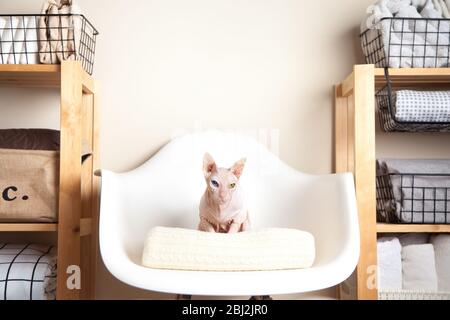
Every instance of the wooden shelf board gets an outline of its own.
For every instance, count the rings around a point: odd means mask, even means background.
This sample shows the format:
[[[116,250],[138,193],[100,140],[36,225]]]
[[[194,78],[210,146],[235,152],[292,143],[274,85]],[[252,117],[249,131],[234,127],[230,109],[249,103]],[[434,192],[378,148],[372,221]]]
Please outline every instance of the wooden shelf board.
[[[432,84],[434,86],[437,84],[446,85],[450,88],[450,68],[389,68],[389,74],[394,86],[399,87],[413,87],[419,85],[422,87]],[[385,72],[383,68],[375,68],[375,79],[376,87],[379,88],[385,84]]]
[[[60,87],[61,71],[61,65],[0,65],[0,86],[15,87]]]
[[[395,224],[377,223],[377,233],[418,233],[422,232],[431,233],[450,233],[450,224]]]
[[[58,228],[58,224],[56,223],[0,223],[0,232],[56,232]]]
[[[58,88],[61,84],[61,65],[29,64],[0,64],[0,87],[43,87]],[[83,70],[82,77],[83,91],[87,93],[91,93],[95,92],[95,83],[91,76]]]

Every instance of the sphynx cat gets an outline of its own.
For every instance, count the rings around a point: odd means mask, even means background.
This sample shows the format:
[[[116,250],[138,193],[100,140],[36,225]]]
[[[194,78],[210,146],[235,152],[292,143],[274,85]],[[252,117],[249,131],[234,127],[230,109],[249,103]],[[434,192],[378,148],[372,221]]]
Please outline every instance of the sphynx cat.
[[[246,159],[242,159],[238,161],[230,168],[226,168],[218,167],[210,154],[206,153],[203,160],[203,171],[207,187],[200,201],[199,211],[200,219],[198,227],[199,231],[229,233],[234,233],[250,229],[250,223],[243,190],[239,183],[245,164]]]

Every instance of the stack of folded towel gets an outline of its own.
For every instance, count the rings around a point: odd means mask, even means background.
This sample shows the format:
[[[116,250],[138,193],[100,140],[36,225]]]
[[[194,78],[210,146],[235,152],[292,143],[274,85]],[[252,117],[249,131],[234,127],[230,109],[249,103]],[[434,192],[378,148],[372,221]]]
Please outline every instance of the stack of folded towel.
[[[375,40],[381,34],[385,57],[389,57],[388,66],[393,68],[400,67],[447,67],[449,63],[448,52],[450,25],[450,21],[440,20],[414,20],[424,18],[435,19],[450,18],[450,0],[379,0],[368,8],[366,17],[361,25],[361,33],[365,33],[367,44]],[[363,45],[363,50],[366,57],[374,53],[375,47]],[[383,18],[413,18],[404,20],[392,20]]]
[[[392,223],[398,222],[403,223],[450,223],[450,160],[395,159],[378,159],[376,163],[377,179],[377,205],[378,221]]]
[[[450,276],[448,270],[450,270],[450,235],[446,234],[435,235],[430,238],[428,234],[403,234],[395,237],[384,237],[379,239],[377,244],[378,266],[377,278],[378,280],[378,290],[382,292],[397,292],[401,291],[431,293],[447,293],[446,298],[450,299]]]
[[[56,250],[55,246],[33,244],[0,244],[0,300],[54,300],[56,297]]]
[[[38,42],[36,18],[32,16],[14,16],[6,17],[0,17],[0,41],[1,47],[0,60],[0,64],[34,64],[38,63]]]

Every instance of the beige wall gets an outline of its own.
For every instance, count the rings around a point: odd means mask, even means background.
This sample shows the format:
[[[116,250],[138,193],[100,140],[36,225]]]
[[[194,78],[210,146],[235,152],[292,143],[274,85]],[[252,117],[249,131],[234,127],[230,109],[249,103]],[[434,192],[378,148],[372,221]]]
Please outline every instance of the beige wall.
[[[290,0],[97,0],[79,0],[84,12],[100,31],[94,75],[102,85],[102,149],[103,167],[119,171],[130,169],[143,162],[176,131],[215,128],[247,130],[279,130],[279,154],[282,159],[300,170],[315,173],[331,172],[332,166],[332,86],[347,74],[353,64],[362,62],[358,40],[358,27],[366,7],[373,0],[308,1]],[[0,127],[58,127],[57,94],[51,90],[10,90],[0,89],[1,107]],[[435,143],[428,135],[409,143],[405,135],[396,135],[394,141],[402,147],[401,155],[411,155],[426,150],[430,156],[449,156],[448,135]],[[98,296],[104,298],[168,297],[165,295],[146,295],[115,280],[100,263],[99,269]],[[39,11],[42,0],[1,0],[0,13],[35,13]],[[379,148],[383,155],[395,152],[393,146],[384,146]],[[317,294],[333,297],[333,289]]]

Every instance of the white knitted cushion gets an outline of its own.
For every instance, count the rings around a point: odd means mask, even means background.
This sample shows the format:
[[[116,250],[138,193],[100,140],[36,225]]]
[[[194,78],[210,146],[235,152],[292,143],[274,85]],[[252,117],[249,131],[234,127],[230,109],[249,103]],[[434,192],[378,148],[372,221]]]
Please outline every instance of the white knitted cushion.
[[[150,268],[205,271],[255,271],[308,268],[313,264],[315,256],[314,238],[310,233],[294,229],[273,228],[229,234],[204,232],[195,230],[177,228],[155,227],[148,233],[145,243],[142,260],[143,265]]]

